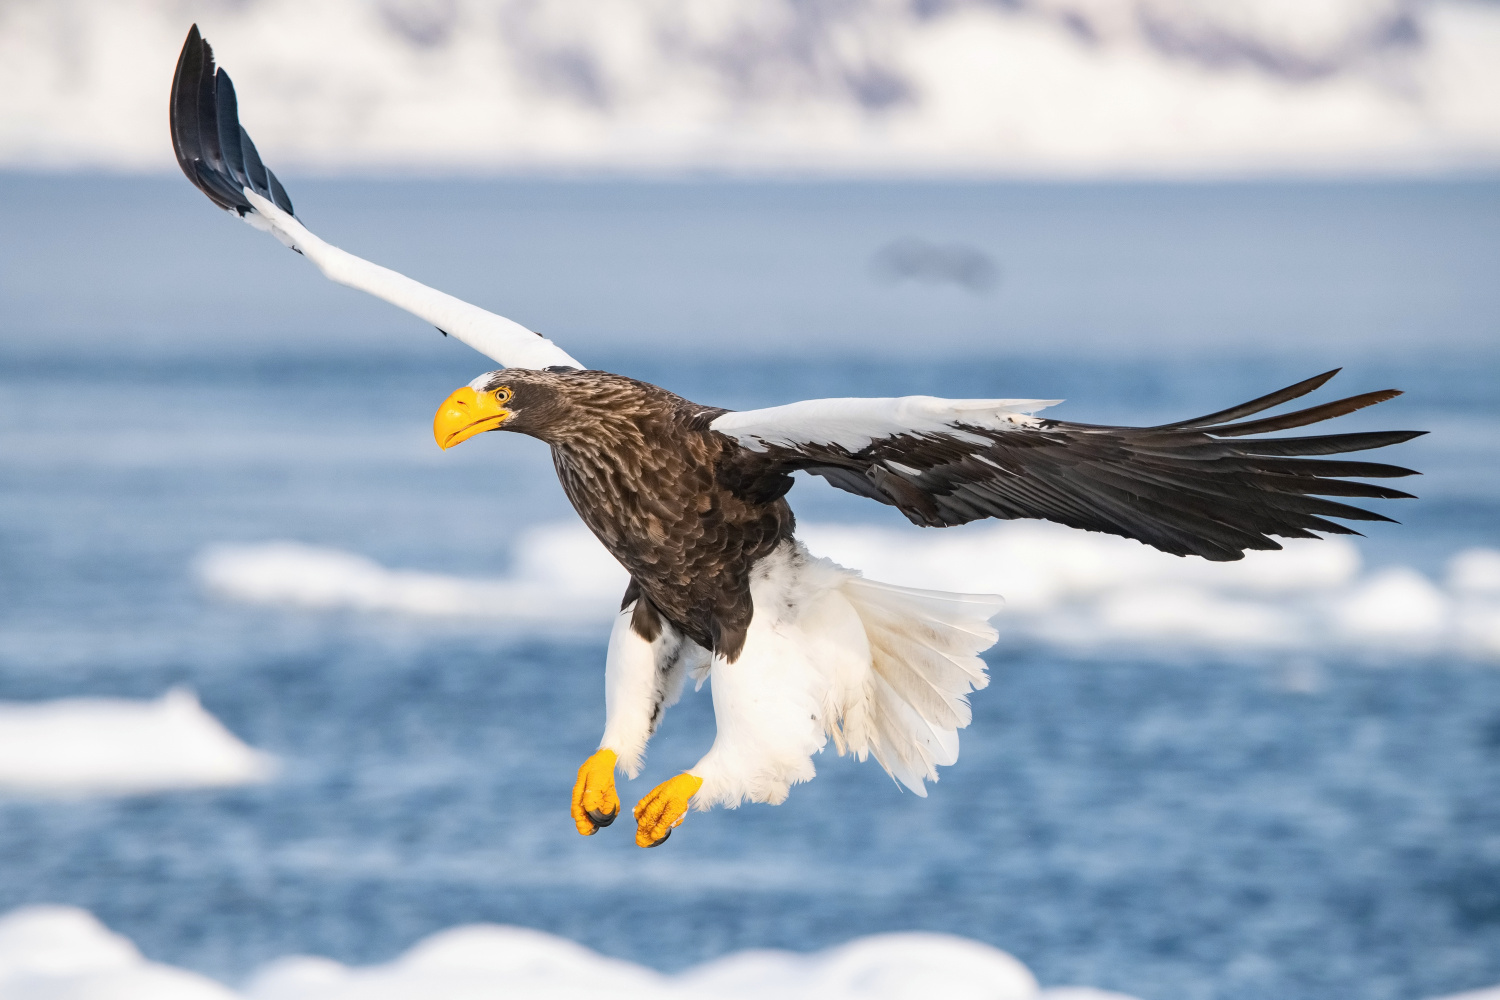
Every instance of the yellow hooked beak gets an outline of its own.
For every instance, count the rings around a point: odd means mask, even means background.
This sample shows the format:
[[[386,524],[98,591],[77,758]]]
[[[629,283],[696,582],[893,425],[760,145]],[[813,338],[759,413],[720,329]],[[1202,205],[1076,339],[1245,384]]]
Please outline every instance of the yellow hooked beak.
[[[438,445],[445,450],[479,433],[496,429],[512,414],[504,407],[495,393],[477,393],[473,388],[466,386],[455,391],[441,404],[434,417],[434,436]]]

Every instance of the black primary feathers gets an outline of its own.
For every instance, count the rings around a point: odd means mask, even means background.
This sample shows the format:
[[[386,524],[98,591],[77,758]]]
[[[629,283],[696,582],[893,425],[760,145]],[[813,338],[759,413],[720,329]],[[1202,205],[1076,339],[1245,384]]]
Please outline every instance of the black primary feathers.
[[[1312,458],[1383,447],[1407,441],[1426,432],[1394,431],[1245,439],[1252,435],[1303,427],[1399,396],[1395,389],[1371,392],[1274,417],[1233,423],[1318,389],[1336,374],[1335,370],[1229,409],[1185,421],[1145,428],[1099,426],[1048,420],[1004,432],[956,425],[954,434],[904,434],[877,440],[855,453],[819,443],[775,448],[740,459],[752,476],[802,470],[822,476],[836,487],[893,505],[919,526],[949,526],[984,518],[1042,518],[1071,526],[1134,538],[1167,552],[1221,561],[1240,559],[1246,549],[1280,549],[1272,537],[1309,538],[1312,532],[1359,534],[1334,520],[1389,521],[1384,515],[1321,497],[1411,498],[1406,492],[1341,477],[1404,477],[1415,471],[1381,463]]]
[[[252,141],[238,121],[235,91],[229,76],[222,69],[216,70],[212,47],[202,38],[195,23],[190,30],[177,63],[170,101],[170,130],[177,159],[187,178],[218,206],[244,215],[254,210],[242,191],[247,187],[270,200],[289,214],[295,214],[290,200],[278,179],[262,162]]]

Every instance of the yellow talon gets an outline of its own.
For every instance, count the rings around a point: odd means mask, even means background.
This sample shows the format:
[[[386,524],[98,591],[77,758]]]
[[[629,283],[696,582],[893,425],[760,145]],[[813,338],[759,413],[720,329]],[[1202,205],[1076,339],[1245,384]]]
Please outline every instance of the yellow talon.
[[[617,757],[613,750],[600,749],[587,759],[579,769],[572,796],[571,814],[580,835],[589,836],[615,821],[620,809],[620,802],[615,790],[614,773]]]
[[[637,821],[636,844],[644,848],[655,847],[667,839],[672,829],[682,823],[692,797],[702,787],[703,779],[689,773],[682,773],[657,786],[635,806],[634,815]]]

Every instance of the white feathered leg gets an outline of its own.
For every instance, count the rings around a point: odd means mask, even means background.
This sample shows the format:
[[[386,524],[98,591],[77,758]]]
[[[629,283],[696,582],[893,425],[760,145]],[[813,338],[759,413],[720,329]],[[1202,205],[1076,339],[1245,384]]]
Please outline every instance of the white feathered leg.
[[[659,633],[653,641],[645,640],[631,625],[636,605],[632,602],[617,618],[610,637],[605,669],[606,721],[600,747],[616,752],[620,769],[630,778],[637,777],[641,768],[646,747],[665,710],[679,700],[688,670],[707,657],[707,653],[667,623],[659,620]]]
[[[653,623],[658,634],[648,642],[633,625],[636,602],[632,602],[618,614],[609,641],[605,670],[606,722],[598,751],[581,766],[573,794],[572,814],[580,833],[590,835],[613,822],[620,808],[613,773],[617,766],[631,779],[639,774],[647,744],[665,710],[679,699],[687,671],[701,661],[706,663],[707,653],[658,618]]]

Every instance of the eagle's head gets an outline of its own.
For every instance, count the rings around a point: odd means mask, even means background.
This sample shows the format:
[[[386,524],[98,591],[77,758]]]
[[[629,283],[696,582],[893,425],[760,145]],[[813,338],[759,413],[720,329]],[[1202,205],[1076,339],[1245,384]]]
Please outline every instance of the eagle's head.
[[[434,436],[439,446],[445,450],[481,432],[495,430],[515,431],[541,436],[562,414],[566,407],[566,392],[560,372],[539,371],[524,369],[507,369],[486,373],[452,393],[439,407],[434,418]]]
[[[630,422],[640,417],[643,411],[661,409],[663,402],[655,397],[669,395],[660,390],[626,377],[603,372],[563,368],[540,370],[514,368],[485,373],[450,395],[439,408],[434,419],[434,436],[439,446],[447,449],[479,433],[494,430],[514,431],[537,437],[551,444],[609,436],[610,426],[622,420]]]

